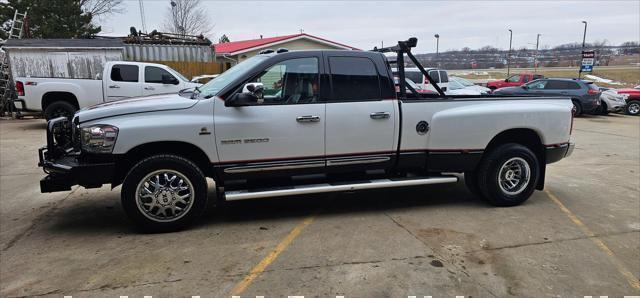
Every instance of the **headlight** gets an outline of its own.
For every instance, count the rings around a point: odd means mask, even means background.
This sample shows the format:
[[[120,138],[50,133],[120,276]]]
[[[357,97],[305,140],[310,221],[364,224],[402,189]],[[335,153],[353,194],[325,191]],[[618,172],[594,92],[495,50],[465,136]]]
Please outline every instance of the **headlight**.
[[[114,126],[108,125],[93,125],[95,126],[85,127],[81,129],[81,138],[82,150],[93,153],[111,153],[115,144],[116,139],[118,134],[118,128]]]

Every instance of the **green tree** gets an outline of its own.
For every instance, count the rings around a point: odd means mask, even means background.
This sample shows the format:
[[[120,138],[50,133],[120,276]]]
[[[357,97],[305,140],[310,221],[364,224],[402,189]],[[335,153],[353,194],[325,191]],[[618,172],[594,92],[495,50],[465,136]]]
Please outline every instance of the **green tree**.
[[[101,31],[101,26],[95,26],[92,22],[93,17],[92,13],[83,9],[83,5],[87,1],[79,0],[58,0],[52,1],[30,0],[10,0],[0,4],[0,20],[4,30],[0,30],[0,38],[6,38],[12,22],[15,9],[22,13],[28,10],[28,24],[29,36],[33,38],[65,38],[78,37],[96,34]],[[23,36],[28,35],[25,29]]]
[[[223,34],[219,39],[218,43],[225,43],[230,42],[230,40],[226,34]]]

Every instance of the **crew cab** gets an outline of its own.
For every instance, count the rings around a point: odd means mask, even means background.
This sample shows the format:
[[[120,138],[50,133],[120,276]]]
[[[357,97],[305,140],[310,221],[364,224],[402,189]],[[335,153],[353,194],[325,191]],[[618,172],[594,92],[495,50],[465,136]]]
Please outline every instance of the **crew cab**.
[[[518,74],[515,74],[511,76],[504,80],[499,80],[491,81],[487,83],[487,88],[494,90],[505,87],[511,87],[520,86],[524,84],[537,79],[544,78],[544,76],[542,75],[530,73],[522,73]]]
[[[167,66],[160,64],[136,62],[112,61],[105,63],[102,75],[94,79],[47,78],[39,77],[14,77],[16,92],[18,96],[16,103],[18,110],[43,113],[47,120],[62,116],[71,118],[78,109],[94,105],[100,103],[113,101],[125,98],[168,93],[176,93],[183,89],[196,87],[202,84],[192,83],[178,72]]]
[[[243,61],[192,93],[133,98],[86,108],[76,113],[72,120],[62,117],[48,121],[47,145],[39,150],[40,165],[48,175],[40,181],[41,192],[69,191],[75,185],[90,188],[122,185],[121,200],[124,210],[137,225],[150,230],[173,230],[185,227],[202,215],[210,200],[223,201],[447,183],[456,183],[460,177],[450,173],[464,173],[464,180],[471,191],[496,206],[513,206],[523,202],[544,185],[546,164],[555,162],[571,154],[572,102],[563,97],[446,96],[440,89],[436,95],[415,93],[412,98],[405,94],[414,87],[406,86],[403,68],[398,69],[399,96],[396,92],[393,73],[386,58],[380,51],[386,50],[415,59],[410,51],[418,41],[412,38],[393,47],[371,51],[302,51],[260,54]],[[214,180],[217,196],[208,199],[206,176]]]

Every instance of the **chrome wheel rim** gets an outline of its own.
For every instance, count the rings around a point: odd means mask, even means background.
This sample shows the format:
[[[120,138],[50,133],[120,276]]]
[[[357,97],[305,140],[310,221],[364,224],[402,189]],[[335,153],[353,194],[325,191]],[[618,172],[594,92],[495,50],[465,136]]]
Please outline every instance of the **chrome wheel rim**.
[[[629,105],[629,112],[633,114],[636,114],[640,112],[640,104],[636,103],[631,103],[633,104]]]
[[[154,221],[161,222],[169,222],[178,220],[187,214],[193,205],[194,199],[194,187],[190,180],[177,171],[166,169],[151,172],[141,180],[136,189],[136,204],[141,213],[146,217]]]
[[[508,195],[516,195],[523,192],[529,184],[531,173],[529,164],[522,157],[515,157],[508,160],[503,164],[498,173],[498,185],[503,192]]]

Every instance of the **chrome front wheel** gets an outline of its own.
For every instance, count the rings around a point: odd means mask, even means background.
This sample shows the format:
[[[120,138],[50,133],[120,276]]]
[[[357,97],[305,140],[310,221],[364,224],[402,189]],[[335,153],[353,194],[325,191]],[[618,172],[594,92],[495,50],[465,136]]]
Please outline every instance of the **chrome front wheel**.
[[[190,180],[180,173],[176,171],[167,169],[162,169],[151,173],[144,177],[137,186],[136,197],[136,203],[138,208],[143,215],[152,220],[160,222],[165,222],[174,221],[179,219],[189,212],[194,202],[193,196],[194,190],[193,185]]]

